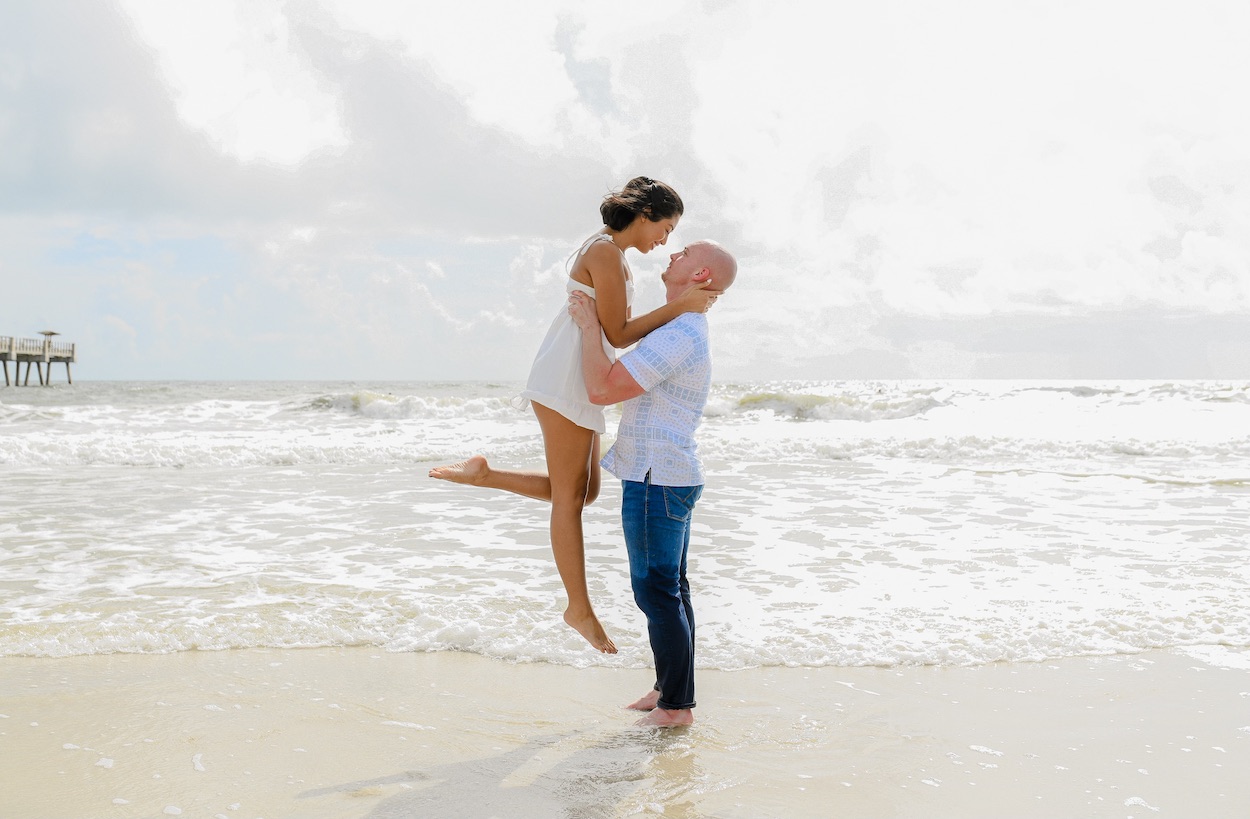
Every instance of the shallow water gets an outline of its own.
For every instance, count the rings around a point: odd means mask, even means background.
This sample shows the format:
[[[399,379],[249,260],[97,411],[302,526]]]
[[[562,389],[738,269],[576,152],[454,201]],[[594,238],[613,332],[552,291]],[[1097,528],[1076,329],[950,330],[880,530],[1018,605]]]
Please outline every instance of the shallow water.
[[[1181,646],[1250,646],[1250,388],[1242,383],[790,382],[717,386],[699,437],[709,482],[696,516],[691,571],[698,611],[700,666],[965,664],[1127,652]],[[630,599],[617,511],[620,488],[610,481],[586,517],[592,597],[623,653],[612,659],[593,654],[559,619],[563,599],[548,547],[545,506],[536,502],[429,480],[428,466],[484,451],[498,466],[541,467],[541,441],[533,417],[510,406],[517,384],[88,383],[0,390],[0,655],[46,656],[200,648],[374,645],[393,651],[455,649],[496,657],[572,664],[647,665],[641,619]]]

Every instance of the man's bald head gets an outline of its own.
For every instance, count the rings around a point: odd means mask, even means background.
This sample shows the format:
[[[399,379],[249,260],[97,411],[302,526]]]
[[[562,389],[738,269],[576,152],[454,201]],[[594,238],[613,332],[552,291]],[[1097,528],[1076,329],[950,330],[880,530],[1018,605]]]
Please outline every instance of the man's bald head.
[[[701,240],[687,246],[687,250],[694,258],[699,267],[706,267],[711,273],[709,286],[713,289],[723,291],[728,289],[734,282],[737,272],[737,263],[734,257],[721,245],[711,240]]]
[[[715,241],[701,240],[690,244],[670,255],[670,263],[661,277],[667,289],[667,300],[672,301],[682,295],[693,285],[701,285],[713,291],[724,291],[733,283],[737,272],[737,264],[733,256]]]

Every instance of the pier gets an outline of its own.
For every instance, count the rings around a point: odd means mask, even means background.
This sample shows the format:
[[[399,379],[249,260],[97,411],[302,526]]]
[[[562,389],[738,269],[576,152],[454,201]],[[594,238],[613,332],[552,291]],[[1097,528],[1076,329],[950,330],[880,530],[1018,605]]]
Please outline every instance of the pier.
[[[55,331],[41,331],[42,340],[9,336],[0,336],[0,362],[3,363],[5,386],[29,385],[32,364],[36,368],[40,386],[50,386],[52,377],[52,363],[65,362],[67,382],[72,385],[70,365],[76,361],[76,344],[52,341],[52,337],[60,334]],[[12,382],[9,373],[9,361],[16,362]],[[21,378],[21,363],[26,363],[25,380]]]

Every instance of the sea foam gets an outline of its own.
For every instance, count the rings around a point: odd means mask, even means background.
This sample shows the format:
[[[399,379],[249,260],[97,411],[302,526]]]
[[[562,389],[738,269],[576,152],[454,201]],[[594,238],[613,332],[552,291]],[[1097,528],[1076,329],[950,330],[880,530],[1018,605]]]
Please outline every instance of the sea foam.
[[[1077,383],[989,382],[787,382],[716,386],[698,440],[708,476],[690,547],[701,666],[967,664],[1188,647],[1250,646],[1250,580],[1243,571],[1250,534],[1250,406],[1245,385],[1186,382]],[[466,651],[518,661],[645,666],[650,662],[640,617],[631,599],[619,519],[619,486],[609,477],[584,518],[592,599],[623,653],[604,659],[562,623],[563,592],[550,555],[547,507],[536,501],[429,480],[428,466],[483,451],[497,467],[542,469],[543,447],[533,415],[512,407],[517,384],[94,384],[0,393],[0,488],[8,501],[0,512],[0,655],[57,655],[367,644],[391,651]],[[610,408],[608,444],[618,413]]]

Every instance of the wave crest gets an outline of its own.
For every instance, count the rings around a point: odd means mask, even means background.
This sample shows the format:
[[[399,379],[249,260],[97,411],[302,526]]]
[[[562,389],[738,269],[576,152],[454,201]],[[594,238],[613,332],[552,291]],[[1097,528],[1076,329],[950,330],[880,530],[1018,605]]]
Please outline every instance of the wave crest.
[[[378,420],[435,419],[496,419],[515,415],[516,411],[508,399],[500,397],[470,397],[399,395],[362,390],[357,392],[322,395],[304,404],[304,408],[317,411],[329,411]]]
[[[783,392],[751,392],[739,397],[734,408],[737,412],[747,413],[767,411],[775,415],[800,421],[813,420],[850,420],[867,422],[915,417],[945,404],[928,394],[862,397],[858,395],[841,393],[830,395]]]

